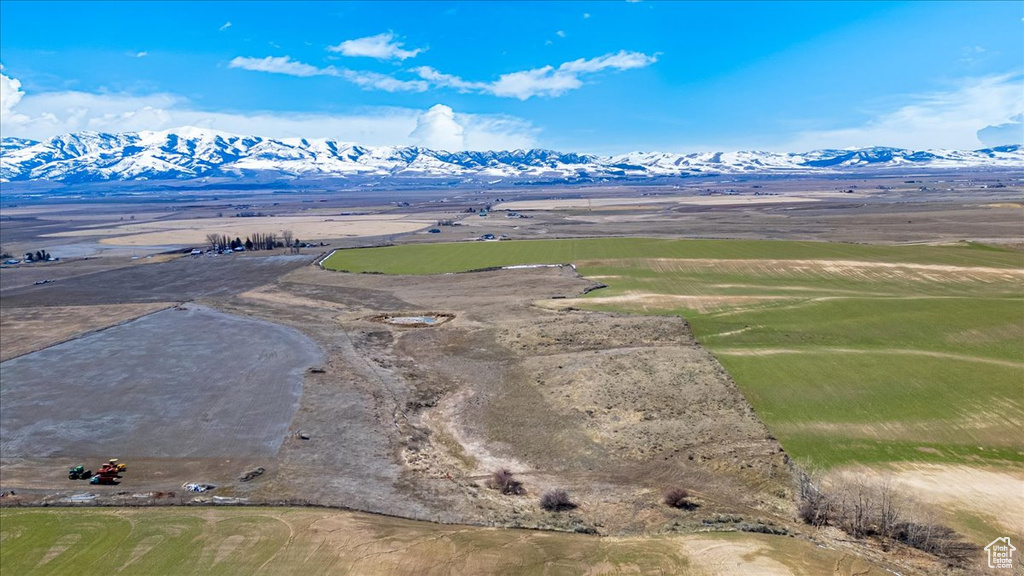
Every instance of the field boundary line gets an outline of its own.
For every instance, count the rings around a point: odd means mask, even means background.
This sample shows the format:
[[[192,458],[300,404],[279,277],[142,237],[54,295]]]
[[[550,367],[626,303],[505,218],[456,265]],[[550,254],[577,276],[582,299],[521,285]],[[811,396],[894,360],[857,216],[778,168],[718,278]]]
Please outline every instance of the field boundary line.
[[[324,262],[331,257],[336,251],[340,250],[336,248],[332,250],[324,256],[317,260],[315,265],[323,270],[334,271],[332,270],[326,269],[323,265]]]
[[[824,354],[828,353],[916,355],[955,360],[984,363],[1015,368],[1024,368],[1024,362],[1020,362],[960,354],[925,350],[903,349],[863,349],[836,347],[809,347],[807,348],[716,348],[712,350],[716,354],[736,356],[766,356],[784,354]]]
[[[74,335],[62,340],[54,342],[36,350],[32,350],[3,360],[2,364],[12,360],[59,345],[74,341],[96,333],[121,326],[160,312],[185,304],[185,302],[169,302],[166,306],[156,309],[144,314],[131,318],[109,325],[93,329]]]

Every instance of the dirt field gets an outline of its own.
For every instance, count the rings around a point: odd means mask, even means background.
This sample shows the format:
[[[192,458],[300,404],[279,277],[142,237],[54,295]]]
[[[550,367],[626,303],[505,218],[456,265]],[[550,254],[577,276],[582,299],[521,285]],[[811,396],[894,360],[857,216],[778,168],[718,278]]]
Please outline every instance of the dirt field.
[[[184,220],[165,220],[146,224],[126,225],[115,228],[90,228],[53,234],[49,237],[102,236],[101,243],[126,246],[199,245],[206,243],[206,235],[212,233],[244,238],[256,232],[281,233],[286,230],[293,232],[294,236],[303,240],[318,240],[332,238],[375,236],[408,233],[434,224],[433,220],[404,218],[400,216],[381,216],[285,217],[236,218],[219,218]]]
[[[321,357],[315,345],[299,333],[272,324],[234,317],[201,307],[189,306],[166,310],[2,363],[2,450],[4,458],[86,459],[118,454],[126,458],[204,458],[273,456],[281,445],[299,401],[303,371]]]
[[[206,296],[229,295],[256,287],[286,272],[310,264],[314,255],[277,255],[271,256],[235,255],[195,258],[188,257],[153,264],[100,268],[95,272],[88,272],[62,279],[58,275],[63,268],[55,266],[50,274],[40,273],[44,268],[24,267],[5,269],[3,275],[10,275],[12,286],[0,292],[5,307],[53,306],[82,306],[104,304],[167,302],[183,302]],[[22,274],[38,277],[43,274],[51,278],[58,278],[55,282],[43,285],[25,284],[16,280]]]
[[[494,206],[494,210],[509,210],[514,211],[595,209],[637,207],[655,204],[679,204],[699,206],[734,206],[768,204],[781,204],[811,202],[816,202],[820,200],[810,195],[779,195],[777,196],[660,196],[636,198],[600,198],[596,199],[578,198],[547,200],[530,200],[506,202]]]
[[[62,342],[85,333],[105,328],[172,306],[168,303],[113,305],[37,307],[33,308],[0,308],[0,362]]]

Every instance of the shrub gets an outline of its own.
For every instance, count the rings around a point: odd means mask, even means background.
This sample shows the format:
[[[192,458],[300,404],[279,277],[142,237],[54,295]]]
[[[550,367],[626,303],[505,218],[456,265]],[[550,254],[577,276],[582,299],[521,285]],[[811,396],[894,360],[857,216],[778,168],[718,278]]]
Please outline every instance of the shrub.
[[[557,489],[544,493],[540,500],[541,506],[546,510],[556,512],[571,509],[576,507],[565,490]]]
[[[697,508],[695,504],[689,500],[689,492],[683,488],[673,488],[666,492],[664,496],[664,503],[671,507],[681,509],[690,509]]]
[[[521,483],[513,478],[513,473],[507,469],[499,469],[492,473],[491,477],[486,482],[487,487],[498,491],[506,495],[521,495],[524,491]]]

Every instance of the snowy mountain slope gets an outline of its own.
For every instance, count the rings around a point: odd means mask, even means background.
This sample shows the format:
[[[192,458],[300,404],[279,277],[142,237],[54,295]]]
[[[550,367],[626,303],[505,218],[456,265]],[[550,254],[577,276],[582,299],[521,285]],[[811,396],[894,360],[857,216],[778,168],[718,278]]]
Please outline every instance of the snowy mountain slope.
[[[0,181],[50,180],[70,183],[121,180],[187,179],[201,177],[241,177],[257,174],[297,177],[431,178],[561,180],[670,177],[709,174],[733,174],[838,172],[906,167],[944,169],[963,168],[1024,168],[1024,149],[1017,145],[970,151],[940,150],[918,151],[881,147],[847,150],[818,150],[799,154],[749,151],[683,154],[636,152],[608,157],[543,150],[483,151],[448,152],[417,147],[372,147],[325,139],[274,139],[237,135],[190,127],[166,131],[111,134],[87,132],[58,136],[41,142],[4,137],[0,150]]]

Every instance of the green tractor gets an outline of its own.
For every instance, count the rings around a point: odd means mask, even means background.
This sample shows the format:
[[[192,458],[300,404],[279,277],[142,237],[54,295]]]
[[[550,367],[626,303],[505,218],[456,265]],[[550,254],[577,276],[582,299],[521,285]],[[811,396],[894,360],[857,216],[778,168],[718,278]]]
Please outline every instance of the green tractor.
[[[70,468],[68,472],[68,478],[72,480],[87,479],[92,478],[92,471],[85,469],[83,465],[77,465],[77,466]]]

